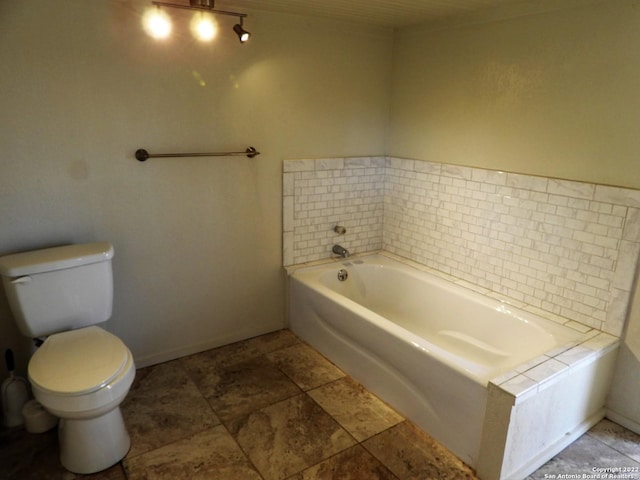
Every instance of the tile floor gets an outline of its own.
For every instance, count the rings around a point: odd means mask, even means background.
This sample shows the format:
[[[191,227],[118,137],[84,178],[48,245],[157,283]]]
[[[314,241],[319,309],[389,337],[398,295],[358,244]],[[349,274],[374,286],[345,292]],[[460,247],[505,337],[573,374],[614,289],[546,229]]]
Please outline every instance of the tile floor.
[[[86,476],[73,474],[64,470],[58,462],[56,431],[33,436],[19,429],[0,431],[0,479],[72,480],[80,477],[94,480],[185,479],[248,480],[367,480],[476,479],[472,471],[426,434],[420,431],[288,331],[288,329],[140,370],[122,409],[132,440],[131,450],[122,462],[103,472]],[[559,474],[593,474],[593,467],[640,467],[640,437],[606,419],[526,480],[546,479]],[[627,478],[640,479],[640,471]]]

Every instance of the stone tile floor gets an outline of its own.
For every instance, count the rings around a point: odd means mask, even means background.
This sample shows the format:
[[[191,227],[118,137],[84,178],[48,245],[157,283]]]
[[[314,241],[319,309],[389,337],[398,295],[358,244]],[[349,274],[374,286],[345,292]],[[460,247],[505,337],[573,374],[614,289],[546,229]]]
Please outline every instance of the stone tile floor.
[[[250,480],[379,480],[475,479],[474,472],[426,434],[415,427],[287,330],[277,332],[140,370],[122,409],[132,440],[130,452],[122,462],[103,472],[84,476],[65,471],[58,461],[56,431],[34,436],[18,429],[0,431],[0,479],[70,480],[80,478],[96,480],[181,479]],[[640,467],[640,437],[605,419],[526,480],[546,479],[559,474],[592,474],[594,467]]]

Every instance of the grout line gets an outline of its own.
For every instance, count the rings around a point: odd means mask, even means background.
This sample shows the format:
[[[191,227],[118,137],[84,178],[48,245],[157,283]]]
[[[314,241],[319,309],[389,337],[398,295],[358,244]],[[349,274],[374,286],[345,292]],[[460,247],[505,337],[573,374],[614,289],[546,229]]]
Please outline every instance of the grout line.
[[[585,433],[593,439],[597,441],[602,445],[614,451],[627,458],[631,461],[640,466],[640,462],[637,460],[631,457],[626,453],[620,450],[613,445],[615,444],[610,444],[605,442],[600,438],[594,434],[589,431]],[[620,435],[614,433],[611,437],[615,440],[624,440],[624,437]],[[636,442],[640,449],[640,435]],[[610,422],[615,423],[610,420]]]

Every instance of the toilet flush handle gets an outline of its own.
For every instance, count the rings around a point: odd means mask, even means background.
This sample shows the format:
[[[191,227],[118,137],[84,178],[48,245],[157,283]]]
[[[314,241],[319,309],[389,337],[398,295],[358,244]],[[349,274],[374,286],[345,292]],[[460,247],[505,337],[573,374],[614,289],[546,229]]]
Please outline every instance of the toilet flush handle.
[[[27,283],[31,281],[31,277],[29,276],[23,276],[12,279],[10,282],[13,284],[22,284]]]

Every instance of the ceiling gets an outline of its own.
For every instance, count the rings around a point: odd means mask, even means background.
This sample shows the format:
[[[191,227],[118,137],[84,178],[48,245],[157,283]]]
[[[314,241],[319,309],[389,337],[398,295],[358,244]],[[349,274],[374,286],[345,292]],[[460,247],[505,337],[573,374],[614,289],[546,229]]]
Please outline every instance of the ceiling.
[[[549,3],[548,0],[222,0],[219,5],[257,10],[315,16],[356,22],[387,27],[401,27],[424,23],[436,22],[448,19],[480,14],[503,7],[507,8],[518,7],[521,14],[536,10],[541,3]],[[555,0],[571,4],[575,2],[564,0]]]

